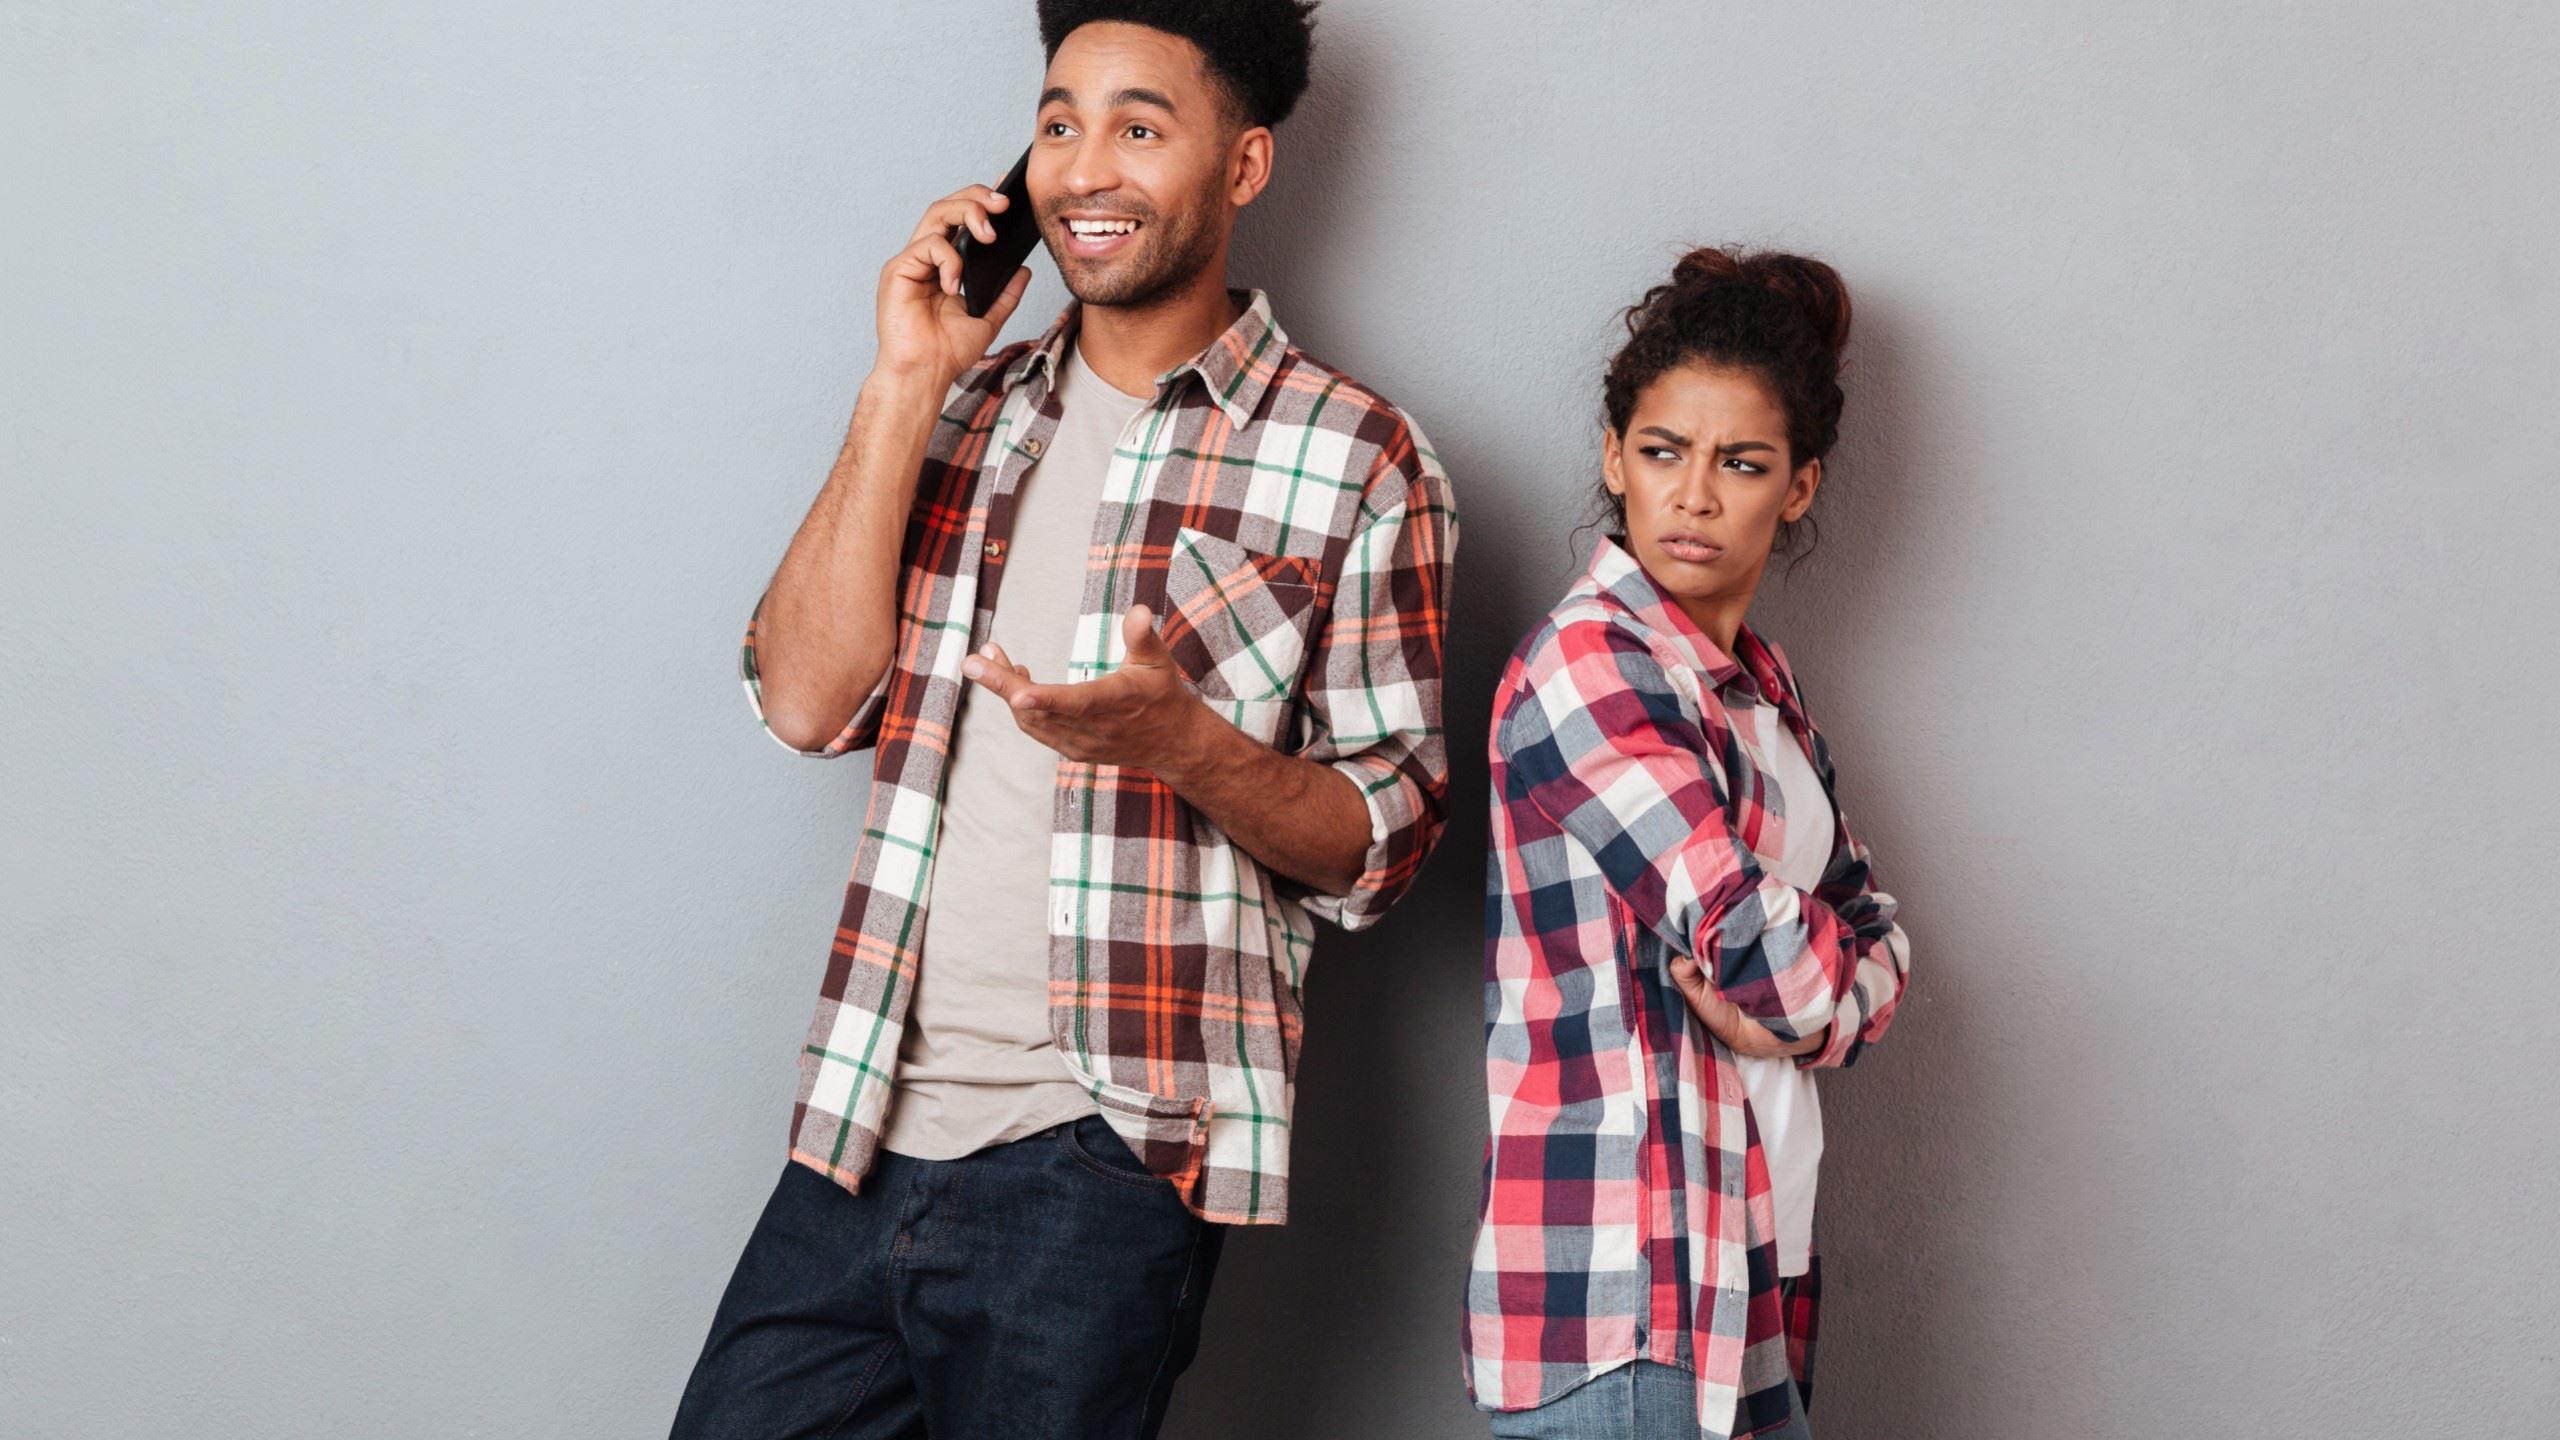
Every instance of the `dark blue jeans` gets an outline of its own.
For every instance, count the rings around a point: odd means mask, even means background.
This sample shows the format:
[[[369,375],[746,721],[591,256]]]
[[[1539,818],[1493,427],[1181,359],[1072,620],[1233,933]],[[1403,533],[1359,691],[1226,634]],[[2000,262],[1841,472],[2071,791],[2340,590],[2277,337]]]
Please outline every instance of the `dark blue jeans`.
[[[857,1196],[802,1165],[787,1164],[725,1291],[674,1421],[674,1440],[735,1440],[1035,1437],[1155,1437],[1175,1380],[1192,1359],[1224,1229],[1191,1216],[1167,1182],[1148,1173],[1100,1117],[1087,1117],[957,1161],[924,1161],[882,1152]]]

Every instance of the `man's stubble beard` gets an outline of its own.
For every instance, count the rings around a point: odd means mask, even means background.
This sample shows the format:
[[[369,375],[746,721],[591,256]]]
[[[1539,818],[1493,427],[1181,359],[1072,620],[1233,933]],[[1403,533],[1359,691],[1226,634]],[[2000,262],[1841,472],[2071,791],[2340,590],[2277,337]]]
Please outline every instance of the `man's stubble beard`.
[[[1075,269],[1061,259],[1044,226],[1044,241],[1071,295],[1084,305],[1133,310],[1147,308],[1191,286],[1214,260],[1218,246],[1212,219],[1216,201],[1213,193],[1203,195],[1187,212],[1193,223],[1180,233],[1169,231],[1153,249],[1163,255],[1161,261],[1120,266],[1117,273],[1099,280],[1080,279]],[[1152,236],[1164,222],[1160,218],[1149,222],[1142,232]]]

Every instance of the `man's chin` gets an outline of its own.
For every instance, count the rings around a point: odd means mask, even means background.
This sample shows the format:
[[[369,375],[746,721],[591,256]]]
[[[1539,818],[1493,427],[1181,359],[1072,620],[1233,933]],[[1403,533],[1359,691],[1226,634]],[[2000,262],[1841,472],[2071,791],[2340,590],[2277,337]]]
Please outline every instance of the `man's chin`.
[[[1164,288],[1155,277],[1129,271],[1121,267],[1079,267],[1061,270],[1062,279],[1071,296],[1084,305],[1113,308],[1141,305],[1161,294]]]
[[[1199,263],[1164,263],[1157,257],[1133,256],[1106,263],[1067,260],[1058,264],[1059,273],[1071,296],[1084,305],[1106,308],[1144,309],[1184,290],[1195,281],[1203,268]]]

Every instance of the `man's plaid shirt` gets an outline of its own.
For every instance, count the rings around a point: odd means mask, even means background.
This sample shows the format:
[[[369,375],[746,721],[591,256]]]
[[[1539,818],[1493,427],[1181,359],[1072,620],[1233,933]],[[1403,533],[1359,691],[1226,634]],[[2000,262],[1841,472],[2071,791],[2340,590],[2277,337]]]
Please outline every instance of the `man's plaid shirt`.
[[[1199,696],[1253,739],[1346,774],[1367,798],[1372,830],[1363,873],[1349,896],[1329,897],[1271,873],[1147,770],[1059,762],[1048,886],[1052,1032],[1059,1050],[1111,1126],[1206,1219],[1273,1224],[1286,1219],[1289,1129],[1301,1026],[1300,992],[1318,916],[1352,930],[1375,922],[1410,884],[1443,824],[1447,768],[1441,720],[1442,655],[1456,522],[1447,478],[1420,431],[1381,397],[1292,347],[1258,291],[1239,320],[1199,356],[1159,378],[1154,403],[1125,430],[1102,489],[1066,681],[1094,680],[1121,662],[1120,616],[1145,603]],[[906,535],[895,662],[824,756],[877,746],[852,878],[801,1067],[792,1157],[855,1189],[879,1147],[930,900],[951,734],[969,686],[960,665],[989,635],[1021,478],[1050,444],[1062,413],[1053,386],[1078,314],[1072,306],[1043,338],[994,352],[956,382],[931,437]],[[741,668],[761,712],[751,623]]]
[[[1832,758],[1804,710],[1785,656],[1744,627],[1728,658],[1615,542],[1601,541],[1586,574],[1513,655],[1494,698],[1487,1011],[1491,1120],[1484,1210],[1470,1275],[1466,1347],[1470,1388],[1484,1408],[1530,1409],[1630,1360],[1695,1361],[1702,1430],[1711,1437],[1753,1433],[1783,1417],[1790,1358],[1809,1365],[1810,1293],[1778,1282],[1768,1171],[1733,1055],[1693,1018],[1667,972],[1672,954],[1692,955],[1725,998],[1785,1040],[1829,1031],[1803,1065],[1847,1065],[1887,1028],[1907,984],[1909,954],[1893,898],[1875,888],[1867,854],[1840,817],[1823,881],[1809,893],[1776,880],[1760,858],[1779,853],[1786,823],[1770,764],[1727,708],[1764,695],[1803,744],[1827,794],[1837,794]]]

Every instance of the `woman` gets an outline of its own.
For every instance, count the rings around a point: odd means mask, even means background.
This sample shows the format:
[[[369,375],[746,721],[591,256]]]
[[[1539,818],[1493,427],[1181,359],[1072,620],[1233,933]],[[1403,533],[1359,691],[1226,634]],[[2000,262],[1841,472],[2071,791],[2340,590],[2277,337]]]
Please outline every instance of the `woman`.
[[[1785,656],[1743,623],[1772,552],[1791,549],[1818,492],[1844,401],[1837,377],[1851,306],[1832,268],[1798,256],[1706,250],[1690,254],[1626,316],[1630,335],[1606,374],[1602,488],[1618,526],[1559,604],[1513,653],[1495,700],[1487,1006],[1491,1120],[1485,1205],[1471,1276],[1467,1338],[1471,1388],[1499,1436],[1623,1440],[1692,1435],[1804,1437],[1817,1281],[1809,1239],[1821,1129],[1812,1069],[1850,1063],[1889,1023],[1908,976],[1907,942],[1838,811],[1827,749],[1805,714]]]

